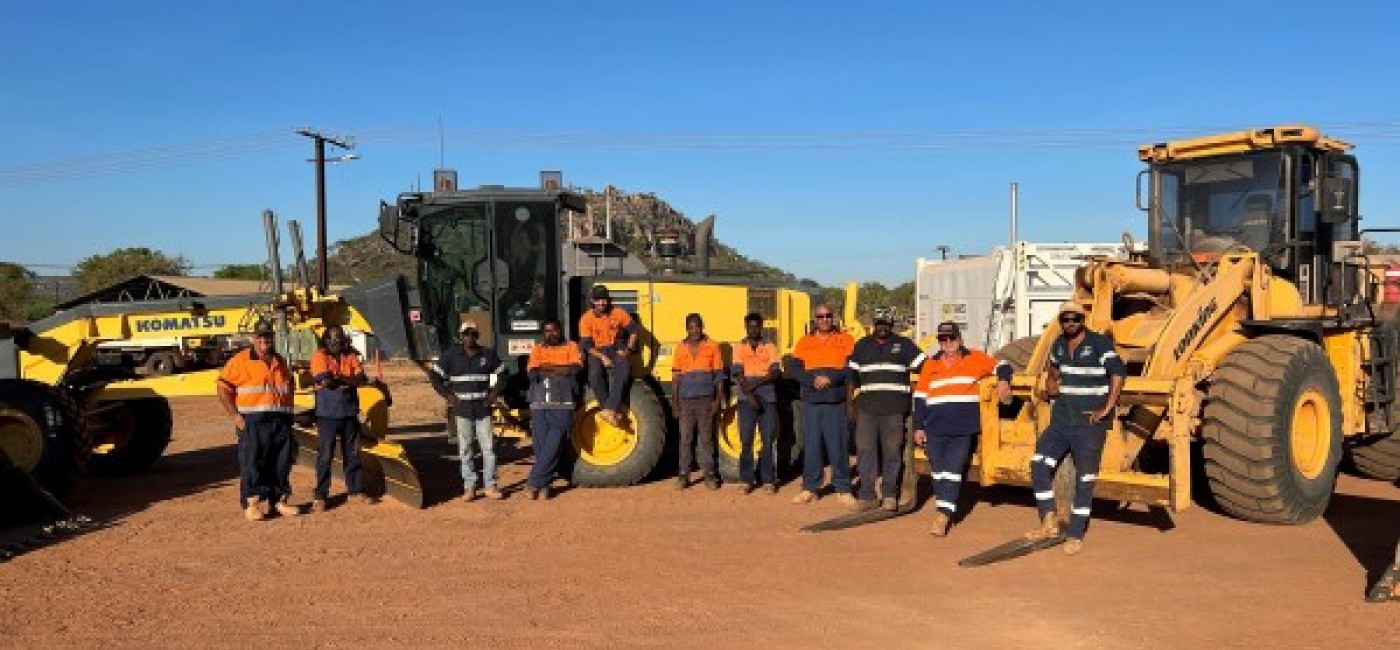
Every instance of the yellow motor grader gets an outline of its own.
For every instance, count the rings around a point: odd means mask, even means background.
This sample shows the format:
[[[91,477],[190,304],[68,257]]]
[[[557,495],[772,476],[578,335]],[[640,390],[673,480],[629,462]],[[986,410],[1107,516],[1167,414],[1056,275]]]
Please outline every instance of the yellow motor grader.
[[[1205,491],[1202,500],[1244,520],[1282,524],[1306,523],[1320,515],[1329,503],[1339,465],[1347,458],[1361,473],[1393,481],[1400,476],[1400,437],[1394,434],[1396,330],[1376,316],[1372,298],[1376,287],[1363,252],[1357,205],[1358,165],[1349,145],[1306,126],[1279,126],[1142,146],[1138,155],[1147,166],[1139,176],[1138,204],[1149,215],[1147,250],[1124,259],[1094,258],[1077,271],[1074,300],[1087,309],[1087,327],[1110,336],[1130,370],[1098,473],[1096,496],[1181,510],[1193,504],[1192,487]],[[999,405],[990,380],[982,390],[982,437],[972,470],[982,484],[1030,484],[1030,460],[1038,433],[1049,423],[1049,404],[1037,398],[1051,344],[1060,333],[1053,322],[1041,336],[1014,341],[999,353],[1017,367],[1012,406]]]
[[[142,470],[160,458],[172,438],[172,416],[168,398],[179,396],[214,396],[218,368],[163,376],[140,377],[125,367],[104,366],[94,360],[99,343],[169,336],[236,336],[249,333],[260,318],[277,324],[279,349],[296,373],[296,433],[302,462],[313,462],[316,446],[309,415],[315,404],[308,366],[317,333],[331,323],[372,334],[370,324],[344,300],[310,285],[301,255],[301,288],[283,292],[278,271],[267,295],[206,297],[87,305],[63,311],[19,329],[0,327],[0,505],[25,499],[19,492],[63,494],[84,472],[129,473]],[[402,447],[387,440],[389,394],[381,384],[360,387],[361,418],[365,426],[361,452],[369,491],[387,494],[417,508],[424,503],[419,477]],[[275,216],[265,212],[272,268],[278,269]],[[39,500],[53,502],[52,496],[39,495]]]

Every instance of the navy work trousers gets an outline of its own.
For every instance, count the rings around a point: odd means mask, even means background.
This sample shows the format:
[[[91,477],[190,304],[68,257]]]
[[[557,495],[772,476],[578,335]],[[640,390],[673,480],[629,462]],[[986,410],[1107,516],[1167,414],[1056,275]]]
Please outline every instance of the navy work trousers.
[[[535,460],[526,482],[528,488],[537,490],[550,486],[557,466],[562,446],[568,438],[573,416],[573,410],[566,408],[531,408],[530,424]]]
[[[925,446],[925,452],[930,463],[932,484],[936,508],[951,516],[956,513],[958,500],[963,482],[963,473],[968,463],[976,438],[972,435],[928,435]]]
[[[1091,513],[1093,492],[1107,431],[1107,426],[1090,424],[1067,424],[1053,419],[1038,440],[1031,463],[1032,480],[1038,510],[1041,518],[1056,512],[1053,488],[1053,481],[1057,465],[1068,453],[1073,455],[1076,471],[1074,493],[1067,534],[1070,538],[1083,539]]]
[[[801,406],[803,433],[803,490],[816,493],[821,487],[823,459],[830,463],[833,489],[838,493],[850,493],[849,434],[847,426],[846,405],[842,403],[815,403],[803,402]]]
[[[741,448],[739,462],[740,478],[745,485],[753,485],[755,481],[755,459],[757,463],[757,479],[761,484],[775,485],[776,435],[778,421],[777,412],[777,404],[769,402],[760,402],[760,406],[757,410],[747,399],[740,397],[737,408]],[[759,436],[758,445],[760,449],[756,456],[754,451],[755,433]]]
[[[613,363],[611,368],[604,367],[601,361],[591,354],[586,355],[588,385],[603,408],[614,411],[620,410],[624,396],[629,384],[630,369],[626,355],[611,349],[599,349],[609,356]]]
[[[236,431],[237,452],[240,469],[240,505],[246,509],[250,498],[263,499],[272,504],[285,499],[290,495],[290,474],[297,452],[297,446],[291,432],[291,419],[289,415],[279,414],[244,415],[245,429]]]
[[[360,425],[356,417],[320,417],[316,418],[317,442],[317,477],[314,498],[325,500],[329,494],[333,456],[338,441],[340,446],[343,460],[343,471],[347,492],[352,495],[362,493],[361,466],[359,451]]]

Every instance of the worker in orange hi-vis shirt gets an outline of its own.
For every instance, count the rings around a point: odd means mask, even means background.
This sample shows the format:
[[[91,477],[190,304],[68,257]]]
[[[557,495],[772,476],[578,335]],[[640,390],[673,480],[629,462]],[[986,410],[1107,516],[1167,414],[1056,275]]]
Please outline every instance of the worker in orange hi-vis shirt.
[[[696,452],[705,485],[712,490],[719,489],[720,483],[716,470],[714,421],[723,396],[724,364],[721,351],[717,343],[705,334],[703,319],[698,313],[691,313],[684,318],[688,337],[676,345],[673,359],[672,408],[678,419],[680,432],[678,488],[683,490],[689,486],[689,476],[692,464],[692,451]]]
[[[618,413],[629,384],[630,369],[627,356],[636,349],[638,336],[636,323],[627,312],[614,306],[608,289],[604,285],[593,286],[590,295],[593,307],[580,318],[578,331],[580,349],[586,360],[588,384],[601,406],[600,417],[610,424],[618,426]]]
[[[792,503],[805,504],[817,499],[821,488],[824,453],[831,467],[831,482],[840,502],[846,505],[856,504],[851,489],[846,402],[848,398],[849,358],[855,347],[855,341],[851,335],[835,328],[834,313],[828,305],[822,304],[813,311],[817,331],[802,337],[794,350],[789,366],[791,375],[800,386],[804,462],[803,467],[802,491],[792,499]]]
[[[296,444],[291,432],[291,420],[293,409],[293,383],[289,368],[283,357],[274,351],[274,333],[270,323],[260,321],[255,328],[251,346],[234,355],[222,369],[215,389],[226,412],[233,416],[240,469],[240,501],[247,519],[255,521],[265,519],[273,508],[284,517],[300,514],[300,509],[286,502],[290,495],[290,472],[297,453]]]
[[[529,383],[528,396],[531,411],[530,420],[532,442],[536,459],[527,479],[527,489],[531,499],[550,499],[550,489],[562,444],[568,439],[574,413],[576,378],[582,366],[578,345],[563,338],[561,325],[558,320],[550,318],[542,323],[543,340],[532,349],[527,365]]]

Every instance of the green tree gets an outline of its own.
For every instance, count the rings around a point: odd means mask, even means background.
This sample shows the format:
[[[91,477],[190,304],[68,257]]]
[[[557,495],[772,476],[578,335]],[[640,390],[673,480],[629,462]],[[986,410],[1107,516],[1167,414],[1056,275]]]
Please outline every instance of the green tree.
[[[265,266],[260,264],[235,264],[231,265],[225,265],[214,271],[212,277],[220,279],[265,280],[266,280],[268,275]]]
[[[23,321],[28,320],[27,307],[34,297],[34,289],[33,284],[34,274],[23,267],[19,265],[7,262],[0,262],[0,321]]]
[[[186,275],[190,264],[181,256],[168,256],[161,252],[142,247],[116,249],[109,254],[89,256],[78,263],[75,272],[80,291],[87,292],[111,285],[141,275]]]

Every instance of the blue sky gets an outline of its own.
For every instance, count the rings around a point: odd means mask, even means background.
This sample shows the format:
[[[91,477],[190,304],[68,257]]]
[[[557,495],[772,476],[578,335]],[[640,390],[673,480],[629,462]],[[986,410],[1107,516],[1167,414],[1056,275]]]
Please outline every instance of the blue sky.
[[[446,126],[446,164],[459,170],[463,184],[532,185],[539,169],[560,169],[572,185],[655,192],[694,219],[717,213],[719,235],[744,253],[821,281],[911,279],[915,257],[934,257],[939,244],[975,254],[1007,241],[1007,183],[1021,185],[1021,236],[1035,241],[1116,241],[1122,231],[1145,232],[1133,202],[1136,144],[1185,135],[1282,123],[1313,123],[1357,144],[1362,166],[1362,210],[1370,225],[1400,225],[1400,52],[1392,31],[1400,16],[1395,3],[1209,2],[1144,3],[726,2],[403,2],[93,2],[9,3],[0,27],[0,224],[0,260],[59,267],[120,246],[145,246],[185,256],[206,274],[217,264],[258,262],[264,255],[259,213],[267,207],[310,226],[315,210],[311,144],[293,132],[300,125],[357,137],[359,160],[327,169],[331,241],[372,230],[377,204],[429,177],[439,158],[438,119]]]

